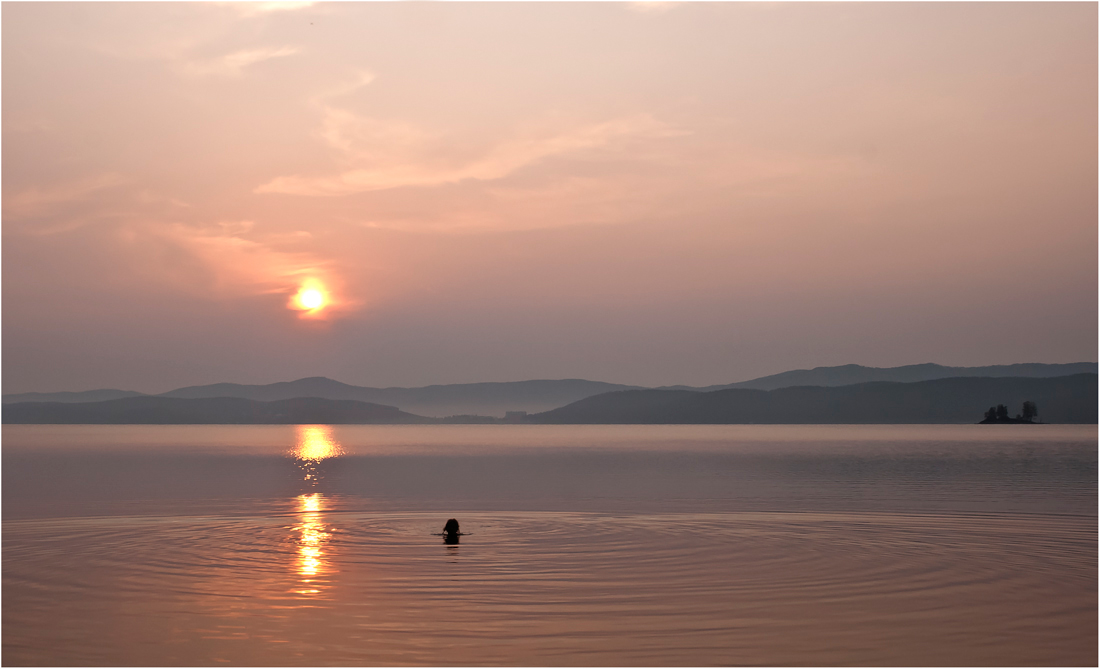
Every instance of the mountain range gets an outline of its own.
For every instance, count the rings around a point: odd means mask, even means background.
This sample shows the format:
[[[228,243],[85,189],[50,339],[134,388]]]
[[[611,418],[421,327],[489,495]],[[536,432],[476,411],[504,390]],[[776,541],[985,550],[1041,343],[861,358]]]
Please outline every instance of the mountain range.
[[[1024,400],[1038,404],[1040,420],[1050,423],[1097,423],[1097,373],[1050,378],[990,377],[958,377],[910,383],[874,382],[835,387],[798,386],[768,390],[736,388],[705,392],[659,389],[619,391],[587,398],[561,408],[528,417],[528,422],[548,424],[792,424],[846,424],[977,423],[988,408],[1002,403],[1018,413]]]
[[[440,385],[412,388],[377,388],[354,386],[323,377],[311,377],[294,381],[260,385],[225,383],[180,388],[155,397],[189,399],[232,397],[260,401],[274,401],[305,397],[313,397],[335,400],[350,400],[398,407],[411,413],[437,417],[466,414],[503,416],[506,411],[540,412],[559,407],[583,398],[610,391],[637,388],[631,386],[574,379]],[[4,404],[19,402],[83,402],[141,396],[131,391],[97,390],[84,393],[29,393],[2,396]]]
[[[188,399],[163,397],[138,396],[96,402],[74,403],[25,402],[6,405],[3,410],[3,423],[46,424],[390,424],[429,423],[437,420],[403,412],[394,407],[349,400],[335,400],[308,397],[264,402],[230,397]]]
[[[994,378],[1011,377],[1048,378],[1083,373],[1098,373],[1098,363],[1081,362],[1060,364],[1032,363],[970,367],[953,367],[929,363],[886,368],[867,367],[855,364],[790,371],[742,382],[696,388],[681,386],[670,386],[665,388],[709,391],[738,388],[768,390],[798,386],[815,386],[832,387],[874,382],[909,383],[947,378],[968,377],[989,377]]]
[[[976,423],[988,408],[1000,404],[1017,407],[1027,400],[1038,404],[1040,420],[1052,423],[1097,423],[1097,373],[1048,378],[1004,377],[958,377],[911,383],[876,382],[834,387],[800,386],[768,390],[737,388],[703,392],[690,390],[650,389],[615,391],[592,396],[553,410],[518,418],[515,422],[546,424],[732,424]],[[357,401],[314,398],[262,401],[228,397],[192,398],[139,396],[87,403],[25,402],[4,405],[2,423],[117,424],[285,424],[319,423],[350,424],[472,422],[469,416],[443,419],[413,415],[393,407]]]
[[[437,385],[414,388],[376,388],[351,385],[323,377],[311,377],[293,381],[259,385],[225,383],[181,388],[157,395],[147,395],[132,391],[106,389],[75,392],[5,394],[3,404],[38,402],[83,403],[127,398],[148,397],[194,399],[227,397],[266,402],[312,397],[333,400],[347,400],[394,407],[411,414],[432,417],[472,414],[501,417],[506,411],[547,412],[587,398],[610,392],[645,389],[638,386],[598,382],[577,379]],[[851,365],[790,371],[737,383],[704,387],[668,386],[657,389],[698,393],[732,389],[772,390],[800,386],[836,387],[871,382],[911,383],[946,378],[977,377],[1014,377],[1045,378],[1097,372],[1097,362],[1062,364],[1032,363],[978,367],[949,367],[930,363],[889,368],[880,368]]]

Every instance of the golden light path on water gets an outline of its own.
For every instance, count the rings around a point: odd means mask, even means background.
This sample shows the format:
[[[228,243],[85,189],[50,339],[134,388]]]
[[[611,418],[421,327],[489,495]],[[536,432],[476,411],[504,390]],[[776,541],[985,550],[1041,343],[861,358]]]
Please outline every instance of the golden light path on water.
[[[322,513],[325,509],[325,500],[323,494],[315,492],[297,496],[298,523],[294,528],[297,547],[297,556],[295,568],[301,580],[300,589],[296,592],[303,595],[315,595],[319,593],[319,579],[332,569],[325,557],[325,545],[332,533],[324,525]],[[304,480],[315,487],[321,478],[319,467],[323,460],[341,455],[344,451],[333,436],[331,427],[324,425],[296,425],[297,437],[292,454],[302,470]]]
[[[316,486],[319,480],[319,472],[318,467],[322,461],[328,458],[336,457],[343,454],[343,449],[333,436],[332,426],[322,425],[298,425],[297,430],[297,439],[292,455],[298,462],[304,473],[305,480]]]
[[[297,499],[298,503],[299,523],[295,528],[297,535],[297,551],[296,570],[301,579],[301,588],[297,592],[304,595],[313,595],[320,592],[315,579],[329,571],[329,565],[325,559],[324,546],[331,534],[324,525],[321,513],[324,509],[323,505],[324,499],[320,493],[302,494]]]

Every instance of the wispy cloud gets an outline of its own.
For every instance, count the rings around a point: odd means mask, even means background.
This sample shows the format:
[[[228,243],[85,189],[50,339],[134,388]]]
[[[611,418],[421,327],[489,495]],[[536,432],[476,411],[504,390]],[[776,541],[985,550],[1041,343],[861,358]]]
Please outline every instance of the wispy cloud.
[[[3,199],[3,216],[6,222],[23,218],[46,214],[60,206],[86,200],[101,191],[127,183],[127,179],[119,174],[111,173],[103,173],[49,186],[34,187],[12,193],[5,192]]]
[[[241,16],[248,17],[256,16],[278,12],[294,11],[308,8],[317,3],[309,1],[258,1],[256,2],[236,2],[218,3],[220,4],[231,7],[238,12]]]
[[[376,75],[372,72],[364,70],[360,70],[356,76],[347,81],[332,87],[314,96],[312,102],[323,107],[326,101],[349,94],[372,83],[376,79]]]
[[[624,3],[627,8],[637,12],[649,14],[657,14],[664,13],[673,9],[681,3],[674,1],[652,0],[641,0]]]
[[[315,314],[325,319],[337,317],[361,306],[361,301],[353,297],[332,262],[308,251],[300,250],[302,243],[310,241],[310,233],[304,232],[265,235],[258,233],[253,221],[230,221],[207,225],[194,225],[177,223],[130,227],[131,242],[142,247],[151,243],[173,250],[166,256],[182,259],[174,264],[164,263],[151,270],[188,292],[202,291],[210,296],[230,298],[267,294],[292,295],[305,282],[324,285],[329,302],[322,313]],[[165,254],[145,253],[151,257],[161,257]]]
[[[325,271],[324,264],[306,253],[280,250],[246,236],[254,227],[252,221],[238,221],[205,226],[196,226],[177,223],[151,228],[152,233],[179,247],[202,262],[215,278],[218,289],[225,292],[264,293],[289,291],[298,280]]]
[[[599,149],[634,138],[650,138],[682,134],[646,113],[562,130],[521,133],[511,138],[499,141],[467,157],[455,157],[454,143],[444,136],[430,133],[414,125],[357,116],[347,111],[329,108],[319,134],[330,146],[344,154],[345,161],[351,168],[332,176],[319,177],[291,176],[278,177],[258,187],[256,193],[279,193],[309,196],[334,196],[411,186],[436,186],[469,180],[490,181],[503,178],[524,167],[548,158]]]
[[[192,76],[211,76],[234,77],[241,76],[246,67],[268,60],[289,56],[298,53],[299,49],[292,47],[282,47],[280,48],[266,48],[241,50],[212,59],[183,61],[179,68],[186,74]]]

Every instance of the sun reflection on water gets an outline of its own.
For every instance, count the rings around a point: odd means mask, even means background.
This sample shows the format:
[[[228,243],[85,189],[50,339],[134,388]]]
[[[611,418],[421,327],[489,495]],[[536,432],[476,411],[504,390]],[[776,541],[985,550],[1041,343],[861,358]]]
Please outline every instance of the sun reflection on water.
[[[301,579],[301,589],[296,591],[300,594],[310,595],[319,593],[317,578],[330,571],[324,549],[331,533],[322,522],[321,512],[325,509],[323,495],[319,493],[298,495],[299,524],[294,528],[297,534],[297,551],[296,570]]]
[[[339,456],[343,454],[343,449],[333,436],[332,427],[327,425],[298,425],[297,430],[297,437],[295,446],[292,451],[292,455],[297,461],[304,474],[304,480],[316,487],[320,477],[319,466],[325,459]]]
[[[299,495],[296,499],[297,503],[298,524],[293,528],[293,537],[297,550],[294,568],[299,578],[298,594],[312,596],[319,593],[326,577],[332,570],[326,548],[332,532],[323,522],[323,512],[327,510],[324,495],[318,491]],[[290,454],[296,461],[303,474],[303,480],[315,488],[323,477],[321,465],[325,460],[343,455],[343,449],[333,435],[333,427],[325,425],[298,425],[296,429],[296,440]]]

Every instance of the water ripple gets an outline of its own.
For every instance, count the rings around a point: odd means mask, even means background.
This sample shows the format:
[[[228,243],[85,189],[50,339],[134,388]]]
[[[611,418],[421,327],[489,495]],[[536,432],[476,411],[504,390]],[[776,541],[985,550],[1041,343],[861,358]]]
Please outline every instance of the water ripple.
[[[164,664],[168,657],[153,649],[166,644],[184,664],[211,664],[216,657],[244,664],[607,664],[857,664],[1020,663],[1073,664],[1096,654],[1096,517],[1061,516],[762,513],[681,514],[473,513],[463,515],[463,543],[447,547],[435,535],[445,518],[442,514],[320,511],[293,515],[8,521],[4,522],[4,649],[6,660],[17,663],[45,656],[50,663]],[[60,646],[48,633],[60,619],[74,637]],[[126,636],[109,631],[124,618],[133,626],[136,615],[142,621]],[[304,522],[314,522],[324,537],[315,542],[302,531]],[[312,568],[302,570],[303,546],[314,548]]]

